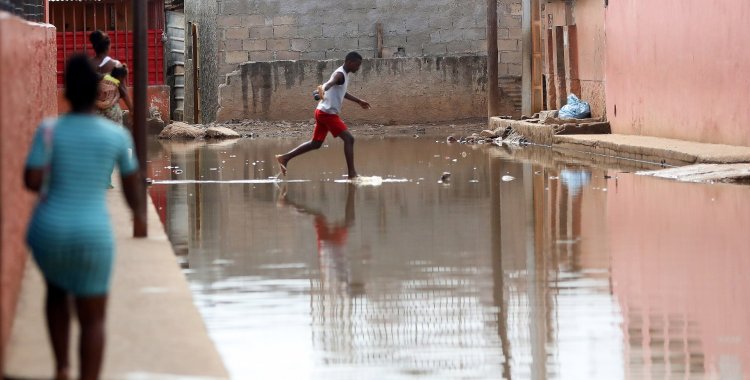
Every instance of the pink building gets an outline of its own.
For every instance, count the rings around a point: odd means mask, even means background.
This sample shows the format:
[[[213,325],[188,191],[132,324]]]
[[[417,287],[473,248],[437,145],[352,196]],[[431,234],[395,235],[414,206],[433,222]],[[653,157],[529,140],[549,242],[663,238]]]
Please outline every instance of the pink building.
[[[665,0],[661,1],[637,0],[530,0],[532,7],[540,6],[542,31],[533,46],[542,46],[544,50],[531,61],[543,60],[546,95],[540,108],[556,109],[564,104],[565,94],[573,92],[591,103],[594,117],[606,116],[612,126],[613,133],[644,135],[712,143],[750,146],[750,108],[747,104],[750,88],[750,44],[743,29],[744,21],[750,19],[750,2],[743,0],[730,0],[713,3],[696,0]]]

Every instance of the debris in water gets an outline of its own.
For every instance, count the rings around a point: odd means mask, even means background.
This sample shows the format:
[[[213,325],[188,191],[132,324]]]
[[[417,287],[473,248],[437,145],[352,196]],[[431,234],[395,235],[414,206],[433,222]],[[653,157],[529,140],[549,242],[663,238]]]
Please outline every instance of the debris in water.
[[[447,172],[444,172],[441,176],[439,181],[437,182],[440,183],[447,183],[450,181],[451,173]]]
[[[505,175],[500,179],[505,182],[509,182],[515,180],[515,177],[509,175]]]

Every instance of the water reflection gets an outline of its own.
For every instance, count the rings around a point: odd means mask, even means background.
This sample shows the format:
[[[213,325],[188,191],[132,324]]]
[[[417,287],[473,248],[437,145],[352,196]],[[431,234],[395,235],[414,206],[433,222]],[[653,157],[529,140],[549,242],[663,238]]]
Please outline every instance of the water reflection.
[[[316,234],[316,243],[318,251],[319,270],[321,275],[319,292],[331,296],[330,298],[336,299],[343,295],[350,297],[362,294],[364,284],[352,277],[352,270],[346,250],[346,246],[349,228],[354,225],[355,217],[355,207],[354,200],[357,186],[348,183],[344,219],[340,221],[330,221],[322,211],[294,201],[287,193],[286,185],[282,190],[277,204],[294,208],[297,212],[311,216]]]
[[[410,181],[360,188],[335,182],[345,171],[336,146],[314,153],[290,167],[290,176],[311,182],[276,185],[259,183],[188,183],[154,186],[151,191],[173,244],[183,248],[183,259],[198,304],[234,378],[273,379],[427,378],[584,379],[739,378],[750,373],[746,299],[750,290],[745,274],[750,270],[750,199],[747,187],[689,185],[621,173],[640,163],[606,163],[601,166],[538,149],[511,150],[443,144],[422,139],[374,139],[359,142],[357,156],[362,173]],[[215,146],[171,144],[155,148],[151,168],[154,179],[213,180],[264,179],[275,173],[269,156],[294,146],[296,141],[242,140],[232,145]],[[450,186],[436,183],[444,171],[453,173]]]

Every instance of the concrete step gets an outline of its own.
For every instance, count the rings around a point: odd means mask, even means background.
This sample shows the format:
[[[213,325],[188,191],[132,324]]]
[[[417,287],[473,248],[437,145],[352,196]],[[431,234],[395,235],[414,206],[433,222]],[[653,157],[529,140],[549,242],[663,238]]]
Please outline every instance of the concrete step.
[[[597,119],[589,119],[574,121],[554,119],[554,123],[547,124],[543,123],[537,119],[521,120],[511,120],[494,117],[490,119],[490,129],[494,131],[499,129],[504,130],[509,127],[525,137],[529,142],[540,145],[550,146],[554,143],[553,138],[557,135],[590,134],[608,134],[612,132],[608,122],[602,122]]]

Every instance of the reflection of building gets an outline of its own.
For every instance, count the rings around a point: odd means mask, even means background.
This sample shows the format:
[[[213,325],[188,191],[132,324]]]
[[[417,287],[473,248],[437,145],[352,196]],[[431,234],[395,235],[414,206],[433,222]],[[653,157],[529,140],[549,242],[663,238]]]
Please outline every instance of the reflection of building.
[[[503,378],[563,379],[600,378],[615,379],[621,377],[620,331],[612,322],[617,320],[617,309],[611,298],[608,278],[609,264],[605,247],[601,247],[601,240],[589,236],[602,237],[604,226],[599,222],[606,199],[604,193],[593,191],[592,187],[560,180],[561,173],[567,169],[549,156],[537,156],[527,163],[507,161],[500,150],[491,153],[490,163],[492,178],[493,271],[496,285],[494,299],[498,308],[498,331],[505,356]],[[592,169],[578,168],[581,177],[592,178]],[[503,175],[512,175],[516,180],[508,182],[500,180]],[[594,180],[594,185],[602,186],[601,180]]]
[[[166,218],[171,237],[189,246],[190,276],[200,304],[204,303],[220,329],[235,323],[271,336],[286,336],[284,343],[306,347],[316,376],[349,378],[374,367],[385,376],[405,371],[426,376],[587,379],[662,378],[667,374],[726,378],[746,371],[748,359],[745,297],[750,291],[743,276],[750,262],[742,254],[750,249],[743,233],[750,223],[744,187],[686,185],[611,173],[580,164],[560,163],[550,151],[526,150],[527,159],[508,160],[503,150],[476,151],[454,146],[429,146],[384,139],[368,141],[357,153],[372,173],[387,173],[406,178],[438,178],[448,164],[455,180],[447,187],[431,181],[357,190],[356,198],[346,185],[333,183],[340,168],[327,169],[341,159],[339,149],[326,149],[294,164],[296,173],[311,173],[312,182],[288,185],[290,199],[314,212],[300,218],[277,204],[278,190],[272,185],[232,184],[182,184],[168,188]],[[265,178],[275,168],[264,160],[282,149],[277,141],[242,141],[233,146],[204,146],[181,151],[176,144],[168,149],[172,165],[152,159],[155,166],[174,166],[205,179]],[[405,167],[396,164],[403,160],[423,164]],[[576,182],[562,174],[575,169]],[[466,152],[466,159],[453,163],[452,158]],[[186,178],[169,171],[170,179]],[[504,174],[517,178],[504,183]]]
[[[621,183],[616,193],[609,193],[607,223],[614,226],[609,232],[612,255],[612,276],[614,293],[622,307],[624,338],[627,346],[625,361],[632,369],[629,378],[660,379],[670,372],[680,378],[703,376],[707,378],[737,379],[750,377],[750,309],[747,302],[750,296],[750,281],[747,275],[750,271],[750,241],[747,236],[750,226],[750,205],[747,201],[747,189],[740,186],[713,185],[709,186],[683,184],[637,177]]]

